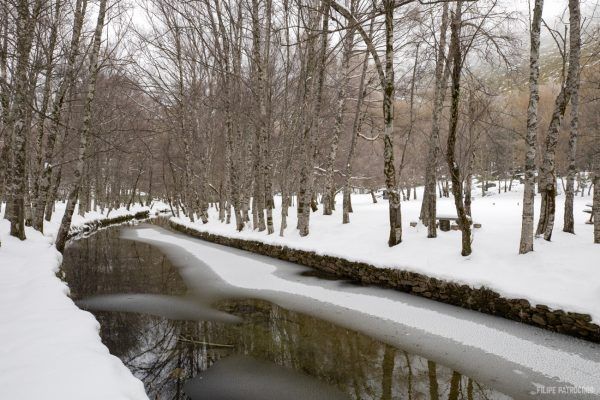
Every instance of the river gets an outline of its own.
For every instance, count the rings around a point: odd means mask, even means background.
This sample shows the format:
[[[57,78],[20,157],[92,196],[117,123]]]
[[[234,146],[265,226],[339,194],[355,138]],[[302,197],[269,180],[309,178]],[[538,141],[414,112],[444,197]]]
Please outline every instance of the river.
[[[142,381],[151,399],[375,399],[524,399],[533,398],[598,399],[600,377],[600,346],[535,328],[385,289],[364,287],[317,273],[304,267],[206,243],[169,231],[159,219],[152,224],[114,227],[71,242],[65,251],[62,269],[73,298],[79,306],[92,312],[99,322],[102,341]],[[269,266],[278,280],[348,297],[348,306],[322,298],[311,298],[276,287],[255,289],[234,284],[221,276],[217,265],[202,259],[202,251],[226,251],[247,273],[257,261]],[[406,314],[407,322],[376,317],[352,308],[352,296],[397,303],[399,313],[408,306],[432,326],[409,322],[415,316]],[[523,361],[520,354],[500,353],[487,346],[480,336],[490,336],[485,332],[493,332],[507,346],[520,353],[519,345],[532,351]],[[464,341],[440,333],[440,325],[451,331],[463,329],[471,332]],[[545,358],[556,361],[556,365],[549,365]],[[444,315],[437,321],[430,315]],[[155,238],[169,238],[163,242]]]

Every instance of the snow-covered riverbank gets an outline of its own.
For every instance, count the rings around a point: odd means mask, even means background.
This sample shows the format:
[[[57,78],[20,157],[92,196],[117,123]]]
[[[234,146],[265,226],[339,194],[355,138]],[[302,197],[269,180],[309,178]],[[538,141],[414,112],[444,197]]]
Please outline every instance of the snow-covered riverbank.
[[[135,378],[117,357],[111,355],[100,339],[98,323],[91,313],[79,309],[68,296],[69,290],[66,284],[56,276],[62,259],[60,254],[54,247],[53,243],[64,209],[59,205],[52,221],[45,226],[45,236],[31,228],[26,228],[27,240],[21,241],[9,235],[9,222],[0,217],[0,390],[2,399],[147,399],[142,382]],[[72,227],[81,226],[92,221],[106,218],[106,214],[92,212],[83,217],[74,216]],[[110,212],[109,218],[137,213],[149,209],[138,205],[128,211],[124,208]]]
[[[575,197],[575,235],[562,232],[563,207],[564,197],[559,195],[555,228],[552,243],[540,239],[535,240],[535,251],[526,255],[518,255],[522,202],[522,187],[518,186],[511,192],[498,194],[493,192],[483,198],[478,195],[472,205],[474,221],[483,225],[474,231],[473,254],[465,258],[460,255],[460,231],[438,232],[438,239],[427,239],[426,227],[420,224],[413,228],[408,223],[418,221],[421,200],[402,202],[403,228],[403,242],[392,248],[387,247],[388,224],[387,201],[381,199],[373,205],[370,195],[354,195],[351,223],[346,225],[341,224],[341,212],[338,207],[333,216],[323,216],[321,210],[311,215],[310,236],[301,238],[296,230],[296,209],[290,208],[285,238],[279,236],[280,198],[276,197],[277,209],[274,213],[276,233],[272,235],[248,229],[238,233],[233,224],[220,223],[215,209],[210,209],[210,222],[204,225],[199,221],[192,223],[184,218],[175,218],[177,222],[201,231],[232,237],[274,244],[365,262],[378,267],[397,268],[476,287],[486,286],[507,298],[526,298],[533,304],[543,304],[552,308],[590,314],[596,323],[600,322],[600,270],[596,267],[600,259],[600,246],[593,244],[592,226],[585,223],[590,215],[583,212],[592,197]],[[453,198],[444,198],[438,202],[438,213],[452,213],[454,209]]]

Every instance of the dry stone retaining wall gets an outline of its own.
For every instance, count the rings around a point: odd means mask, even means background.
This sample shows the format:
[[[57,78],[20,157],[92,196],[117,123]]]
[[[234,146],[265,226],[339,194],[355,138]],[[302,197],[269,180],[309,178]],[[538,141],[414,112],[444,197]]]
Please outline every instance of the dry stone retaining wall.
[[[135,214],[131,214],[110,218],[100,219],[87,222],[82,225],[76,226],[72,226],[67,239],[71,239],[77,236],[91,233],[101,228],[102,228],[132,220],[141,220],[149,218],[150,214],[150,211],[141,211]]]

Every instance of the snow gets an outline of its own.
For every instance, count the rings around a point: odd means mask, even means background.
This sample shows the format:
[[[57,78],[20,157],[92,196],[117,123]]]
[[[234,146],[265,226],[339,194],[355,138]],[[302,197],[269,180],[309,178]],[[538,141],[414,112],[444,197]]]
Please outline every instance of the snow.
[[[91,314],[78,308],[68,296],[69,290],[66,284],[56,276],[62,259],[60,254],[54,247],[53,243],[65,206],[59,203],[51,222],[45,225],[46,236],[30,228],[26,228],[26,241],[9,236],[9,221],[0,218],[0,397],[8,399],[147,399],[142,382],[133,376],[118,358],[112,355],[102,343],[99,334],[99,324]],[[94,212],[82,217],[74,215],[72,228],[93,220],[106,218],[105,214]],[[149,208],[137,206],[128,211],[124,208],[110,213],[110,217],[135,213]]]
[[[132,231],[139,240],[176,246],[191,256],[203,262],[200,266],[206,265],[228,284],[239,288],[262,291],[275,291],[281,293],[302,296],[381,319],[403,325],[446,338],[466,346],[470,349],[477,349],[517,364],[525,369],[534,371],[547,377],[575,387],[585,387],[600,388],[600,362],[586,357],[577,352],[567,351],[555,346],[553,342],[535,342],[481,322],[446,314],[433,309],[409,304],[400,297],[388,298],[372,294],[346,290],[342,287],[334,288],[327,286],[313,285],[300,281],[282,278],[277,272],[277,264],[265,263],[263,259],[255,257],[249,257],[242,252],[233,252],[224,247],[191,240],[182,235],[166,235],[155,228],[143,228]]]
[[[584,224],[590,216],[582,211],[592,198],[576,196],[574,205],[575,235],[562,232],[564,196],[558,196],[554,233],[551,242],[536,238],[534,245],[535,251],[524,255],[518,254],[521,225],[522,185],[513,185],[513,192],[498,194],[495,187],[484,198],[477,194],[472,203],[473,221],[483,226],[473,230],[473,254],[467,257],[460,256],[461,231],[438,232],[438,239],[427,239],[427,228],[420,223],[414,228],[409,226],[409,222],[418,221],[421,200],[402,201],[403,242],[391,248],[386,245],[389,232],[387,200],[380,199],[373,205],[370,194],[352,196],[353,211],[350,224],[341,224],[341,197],[337,196],[337,208],[332,216],[324,216],[321,209],[310,216],[310,235],[301,238],[296,229],[296,208],[289,209],[288,226],[284,237],[279,237],[280,209],[280,198],[276,197],[277,208],[273,213],[276,234],[269,235],[247,228],[240,232],[235,231],[235,224],[219,223],[216,208],[209,209],[209,222],[204,225],[199,221],[193,223],[184,217],[172,219],[177,222],[200,231],[236,238],[260,241],[368,263],[378,267],[395,268],[425,274],[429,276],[475,287],[487,287],[508,298],[525,298],[533,304],[542,304],[554,309],[591,314],[594,323],[600,323],[600,246],[593,243],[593,225]],[[452,197],[438,200],[438,214],[455,214],[454,203]],[[536,197],[536,220],[540,200]],[[422,199],[422,187],[418,192],[418,198]]]

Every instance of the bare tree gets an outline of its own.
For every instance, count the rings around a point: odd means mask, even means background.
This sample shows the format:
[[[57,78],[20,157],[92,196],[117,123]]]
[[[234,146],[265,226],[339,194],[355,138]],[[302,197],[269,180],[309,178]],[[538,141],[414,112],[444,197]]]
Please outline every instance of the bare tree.
[[[552,236],[555,215],[557,190],[556,167],[556,150],[561,122],[572,94],[576,86],[579,75],[579,65],[580,43],[579,28],[575,28],[575,33],[572,27],[569,36],[569,46],[571,50],[569,54],[569,63],[567,77],[555,101],[554,108],[548,129],[544,147],[543,161],[540,169],[539,184],[539,190],[542,196],[540,214],[536,234],[543,235],[544,239],[549,241]],[[570,25],[580,25],[579,0],[569,0],[569,12]]]
[[[458,113],[460,97],[460,84],[463,61],[461,50],[460,35],[462,19],[462,1],[458,0],[456,5],[456,9],[453,13],[451,23],[451,40],[449,54],[452,58],[452,65],[451,106],[446,158],[452,182],[452,191],[458,218],[458,222],[462,235],[462,246],[461,255],[466,256],[471,255],[471,227],[470,220],[466,213],[464,205],[462,184],[459,167],[455,155],[455,148],[459,114]]]
[[[576,161],[579,118],[579,98],[580,76],[581,36],[581,18],[579,1],[569,1],[570,27],[570,39],[569,68],[574,76],[569,89],[571,95],[570,98],[571,105],[570,114],[570,128],[568,154],[568,163],[567,184],[565,190],[565,196],[564,221],[563,232],[574,233],[573,200],[574,202],[574,187],[575,177],[577,173]]]
[[[81,186],[86,154],[88,150],[89,137],[91,126],[92,107],[96,89],[96,84],[99,68],[98,61],[107,6],[107,0],[100,0],[99,9],[97,19],[89,61],[89,79],[87,87],[87,92],[84,110],[83,125],[80,132],[80,138],[79,151],[77,165],[74,172],[75,180],[73,187],[70,192],[67,200],[67,204],[56,239],[56,247],[61,253],[64,249],[70,228],[72,216],[74,211]]]
[[[19,0],[15,7],[18,15],[16,30],[17,34],[16,43],[16,65],[14,74],[15,86],[13,103],[9,121],[11,136],[10,143],[11,147],[10,168],[11,173],[8,177],[7,188],[7,194],[9,199],[6,210],[6,217],[11,223],[10,234],[24,240],[25,236],[25,212],[26,180],[26,168],[27,158],[26,154],[28,125],[27,118],[30,108],[30,94],[28,74],[31,50],[34,37],[34,31],[42,4],[42,0],[36,0],[32,10],[28,0]]]
[[[447,83],[448,73],[444,73],[444,68],[450,60],[446,61],[446,38],[448,23],[448,3],[444,2],[443,7],[435,71],[435,85],[433,101],[433,106],[431,130],[425,175],[425,186],[424,190],[421,217],[423,222],[428,228],[428,237],[433,238],[437,237],[436,221],[436,203],[437,199],[436,192],[436,173],[438,162],[437,162],[439,151],[439,138],[440,122]],[[446,66],[446,71],[451,70]]]
[[[533,16],[530,26],[530,55],[529,78],[529,102],[527,114],[526,154],[525,167],[523,203],[522,222],[519,253],[524,254],[533,250],[533,226],[534,210],[535,188],[535,163],[537,139],[538,119],[539,85],[539,59],[540,37],[543,4],[543,0],[536,0],[533,11]]]

